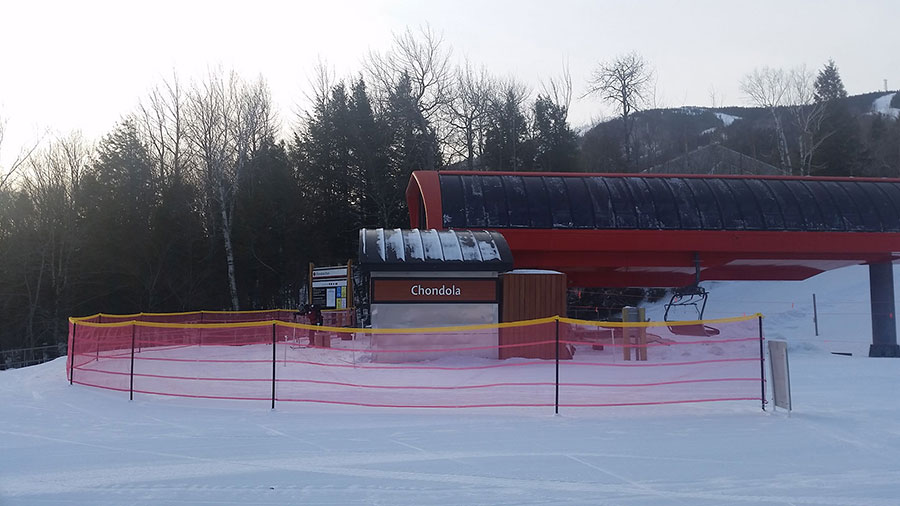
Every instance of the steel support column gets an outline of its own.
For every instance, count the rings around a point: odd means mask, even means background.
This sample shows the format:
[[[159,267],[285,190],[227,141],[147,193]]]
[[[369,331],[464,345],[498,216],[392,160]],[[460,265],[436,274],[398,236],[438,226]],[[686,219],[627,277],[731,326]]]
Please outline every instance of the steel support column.
[[[870,289],[871,299],[872,341],[869,353],[869,357],[900,357],[900,347],[897,343],[896,326],[894,315],[895,302],[894,298],[893,267],[891,263],[869,264]]]

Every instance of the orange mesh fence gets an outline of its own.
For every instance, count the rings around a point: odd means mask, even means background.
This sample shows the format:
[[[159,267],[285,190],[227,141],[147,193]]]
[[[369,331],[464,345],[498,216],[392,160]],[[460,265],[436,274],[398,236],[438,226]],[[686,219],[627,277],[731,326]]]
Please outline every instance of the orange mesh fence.
[[[560,375],[560,406],[607,406],[661,404],[739,400],[764,400],[760,319],[755,317],[701,322],[686,322],[634,324],[591,322],[560,319],[561,340],[575,352],[573,360],[562,363]]]
[[[758,317],[668,325],[589,322],[554,317],[537,320],[479,326],[415,329],[368,329],[315,326],[293,322],[292,312],[277,312],[278,319],[223,323],[160,323],[150,315],[108,323],[89,319],[73,319],[70,324],[70,382],[136,394],[265,401],[274,406],[276,401],[386,407],[452,408],[497,407],[588,407],[722,401],[764,400],[761,346],[761,328]]]

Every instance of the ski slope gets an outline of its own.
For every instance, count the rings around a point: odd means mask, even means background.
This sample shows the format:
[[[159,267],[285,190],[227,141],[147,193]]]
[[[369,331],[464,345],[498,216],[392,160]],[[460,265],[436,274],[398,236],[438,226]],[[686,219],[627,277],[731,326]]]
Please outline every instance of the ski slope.
[[[139,396],[131,403],[120,393],[67,385],[64,359],[0,374],[0,505],[74,504],[93,505],[277,504],[488,505],[728,505],[896,505],[900,465],[900,361],[865,358],[870,336],[867,269],[855,267],[827,273],[803,282],[710,283],[709,317],[764,312],[766,336],[789,341],[794,413],[763,411],[753,402],[568,410],[555,417],[543,409],[444,410],[359,408],[283,403],[274,412],[256,402],[200,400]],[[812,293],[817,295],[820,335],[816,337],[812,319]],[[659,303],[647,309],[657,319],[663,310]],[[831,351],[850,352],[852,356],[832,355]]]

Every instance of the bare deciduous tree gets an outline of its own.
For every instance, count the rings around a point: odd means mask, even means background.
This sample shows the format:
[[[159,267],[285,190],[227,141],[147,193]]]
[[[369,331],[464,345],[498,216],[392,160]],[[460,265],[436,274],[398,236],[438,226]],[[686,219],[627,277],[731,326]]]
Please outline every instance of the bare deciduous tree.
[[[790,174],[793,170],[783,122],[781,116],[781,109],[785,104],[790,87],[790,79],[788,74],[781,69],[774,69],[767,66],[752,72],[744,77],[740,84],[741,91],[757,106],[767,109],[772,116],[775,128],[776,138],[782,170]]]
[[[437,140],[440,150],[445,151],[452,131],[446,120],[448,105],[451,101],[454,70],[451,64],[451,50],[445,46],[442,36],[432,30],[428,25],[420,29],[418,35],[407,28],[402,34],[395,34],[392,48],[384,53],[370,52],[364,64],[365,71],[368,77],[368,82],[372,84],[376,104],[384,110],[388,98],[404,78],[409,80],[412,97],[416,104],[421,120],[419,128]],[[437,161],[429,152],[424,169],[435,169]]]
[[[187,96],[187,128],[188,138],[197,160],[197,168],[208,200],[216,215],[225,250],[228,281],[233,310],[239,309],[232,238],[237,191],[249,162],[266,139],[274,135],[274,119],[271,109],[271,100],[268,88],[262,78],[253,83],[246,83],[233,71],[226,75],[220,71],[211,73],[207,80],[192,87]]]
[[[487,117],[490,111],[492,97],[494,93],[495,83],[484,67],[476,70],[468,62],[456,70],[455,83],[452,100],[448,103],[448,122],[455,130],[460,141],[454,153],[466,160],[467,168],[472,171],[475,167],[475,159],[482,153]]]
[[[35,231],[32,254],[22,260],[29,265],[21,269],[29,307],[26,322],[26,332],[30,346],[35,346],[34,324],[37,309],[41,304],[42,287],[48,282],[52,296],[52,314],[48,316],[55,321],[62,321],[64,296],[69,283],[71,259],[75,252],[77,235],[75,224],[78,207],[77,197],[82,178],[91,157],[91,151],[79,133],[73,133],[69,137],[56,140],[44,151],[31,157],[28,164],[28,170],[23,181],[23,189],[33,204],[36,212],[34,225]],[[43,328],[53,328],[52,324]]]
[[[787,112],[791,121],[796,129],[798,175],[810,175],[814,152],[827,136],[822,136],[820,131],[825,109],[824,104],[815,102],[814,77],[803,65],[786,71],[767,67],[756,69],[741,80],[741,89],[754,104],[769,111],[774,123],[776,138],[782,169],[789,174],[794,173],[794,165],[782,113]]]
[[[615,105],[623,125],[623,140],[627,164],[634,166],[632,150],[632,117],[633,113],[642,109],[648,100],[653,80],[653,71],[643,57],[635,52],[631,52],[608,61],[600,63],[593,72],[588,84],[586,95],[598,95],[604,101]]]
[[[545,82],[542,82],[542,94],[549,99],[563,111],[566,119],[568,111],[571,105],[573,89],[571,74],[568,64],[564,64],[560,75],[549,79]]]
[[[12,182],[21,169],[35,152],[40,144],[39,139],[28,146],[20,150],[19,154],[8,167],[4,167],[0,166],[0,190],[6,189],[7,184]],[[2,151],[6,129],[6,119],[0,116],[0,154]]]
[[[165,182],[169,182],[174,179],[180,180],[184,175],[186,161],[185,116],[185,96],[177,75],[173,75],[171,80],[167,80],[152,90],[146,100],[140,103],[134,117],[134,122],[138,127],[156,166],[156,177]]]
[[[789,85],[786,100],[792,119],[797,130],[797,135],[799,170],[800,175],[809,176],[812,170],[812,162],[815,151],[830,134],[822,134],[821,128],[826,108],[825,102],[816,102],[814,85],[815,77],[804,65],[790,70],[788,77]]]

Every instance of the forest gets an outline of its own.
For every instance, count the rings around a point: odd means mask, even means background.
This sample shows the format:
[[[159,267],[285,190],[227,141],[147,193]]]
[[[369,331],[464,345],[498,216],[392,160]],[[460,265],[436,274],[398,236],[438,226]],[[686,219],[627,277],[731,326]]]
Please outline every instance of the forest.
[[[617,112],[596,124],[576,130],[567,119],[574,86],[566,69],[534,90],[512,77],[501,78],[468,62],[457,63],[439,35],[427,29],[398,34],[390,51],[370,53],[356,75],[338,80],[323,63],[316,71],[308,109],[288,119],[275,109],[264,77],[249,78],[227,69],[212,69],[204,79],[187,80],[175,74],[159,83],[101,139],[87,139],[75,132],[46,139],[22,150],[11,164],[0,168],[0,351],[65,343],[67,316],[114,313],[293,308],[304,302],[309,263],[338,265],[356,257],[357,230],[366,227],[409,227],[404,193],[411,171],[447,169],[532,171],[639,172],[705,145],[718,144],[777,167],[781,173],[802,176],[833,175],[900,177],[900,123],[896,115],[873,113],[870,104],[884,92],[848,97],[835,62],[824,62],[820,70],[752,68],[740,85],[749,107],[664,108],[652,102],[652,65],[634,52],[600,62],[588,81],[589,92]],[[887,110],[900,110],[899,93]],[[739,119],[726,123],[720,115]]]

